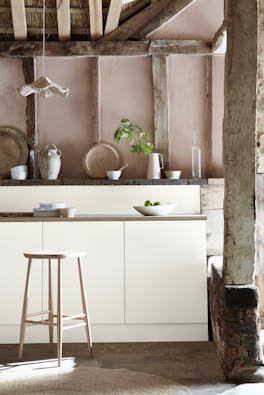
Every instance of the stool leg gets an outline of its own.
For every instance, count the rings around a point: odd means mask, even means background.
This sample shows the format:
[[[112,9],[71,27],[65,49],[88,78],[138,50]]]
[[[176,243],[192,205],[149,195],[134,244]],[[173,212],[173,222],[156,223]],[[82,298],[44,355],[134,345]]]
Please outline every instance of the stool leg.
[[[18,357],[20,361],[22,358],[24,344],[25,332],[25,322],[27,314],[28,299],[29,281],[30,277],[31,265],[32,260],[30,257],[28,260],[28,264],[27,271],[25,287],[24,294],[23,306],[22,311],[21,322],[20,335],[19,352]]]
[[[82,303],[82,307],[84,315],[85,315],[84,320],[86,324],[85,328],[89,352],[91,357],[93,356],[92,342],[91,335],[89,320],[88,313],[87,305],[86,294],[83,279],[83,275],[81,262],[80,257],[77,258],[78,262],[78,267],[80,284],[81,296]]]
[[[57,348],[58,366],[61,366],[62,352],[62,302],[61,297],[62,293],[61,286],[61,261],[62,260],[58,259],[58,275],[57,282],[58,280],[57,289]]]
[[[50,321],[49,328],[49,336],[50,346],[52,349],[53,343],[53,321],[54,317],[53,306],[52,287],[52,278],[51,263],[51,259],[49,259],[48,268],[48,273],[49,291],[48,289],[49,295],[49,323]]]

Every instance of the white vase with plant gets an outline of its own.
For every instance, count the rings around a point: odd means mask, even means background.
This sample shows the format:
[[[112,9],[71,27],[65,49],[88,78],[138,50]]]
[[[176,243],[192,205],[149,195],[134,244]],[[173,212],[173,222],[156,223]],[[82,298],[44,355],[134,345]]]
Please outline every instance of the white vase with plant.
[[[147,141],[149,133],[141,128],[140,126],[133,124],[128,118],[124,118],[120,120],[120,124],[115,131],[113,139],[117,144],[121,138],[127,138],[131,146],[131,153],[137,153],[145,155],[143,156],[148,156],[148,162],[147,179],[159,179],[161,175],[159,170],[164,167],[162,155],[158,153],[153,153],[154,147],[152,143]]]

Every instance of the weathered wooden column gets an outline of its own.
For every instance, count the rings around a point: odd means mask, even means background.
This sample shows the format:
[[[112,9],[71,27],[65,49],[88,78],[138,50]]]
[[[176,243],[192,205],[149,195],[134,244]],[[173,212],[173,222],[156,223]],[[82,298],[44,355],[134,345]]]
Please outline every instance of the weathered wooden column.
[[[35,125],[35,112],[36,100],[35,95],[30,95],[26,97],[26,119],[27,137],[26,135],[28,146],[29,144],[30,150],[34,148]],[[25,57],[27,58],[22,58],[22,63],[23,73],[25,81],[25,85],[26,84],[30,83],[35,80],[35,59],[31,57]]]
[[[155,134],[154,139],[155,149],[163,155],[165,169],[169,167],[169,146],[168,123],[168,103],[167,80],[167,55],[161,54],[153,54],[152,57],[153,88],[154,104],[154,132]]]
[[[262,326],[264,325],[264,0],[259,0],[258,34],[258,61],[257,84],[257,108],[256,131],[256,200],[256,268],[255,272],[256,278],[256,282],[259,291],[260,307]]]
[[[253,283],[255,244],[254,240],[255,222],[255,138],[256,104],[257,48],[257,0],[225,0],[225,8],[228,37],[228,45],[226,59],[225,90],[224,144],[225,199],[224,208],[225,229],[224,256],[224,284],[249,284]]]
[[[264,373],[264,368],[256,370],[262,363],[262,350],[260,342],[260,320],[258,298],[258,293],[253,278],[255,261],[255,152],[257,86],[257,38],[258,0],[225,0],[225,14],[227,27],[228,45],[226,59],[225,82],[224,152],[225,187],[224,210],[225,229],[224,240],[224,259],[223,272],[215,266],[212,270],[212,277],[210,283],[210,303],[214,338],[224,372],[231,379],[247,382],[253,379],[263,381]]]

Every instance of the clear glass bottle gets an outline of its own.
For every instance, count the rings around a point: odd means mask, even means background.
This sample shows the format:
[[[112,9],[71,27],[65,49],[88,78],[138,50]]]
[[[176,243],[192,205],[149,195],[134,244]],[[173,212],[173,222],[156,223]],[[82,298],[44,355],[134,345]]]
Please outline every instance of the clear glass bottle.
[[[199,145],[197,145],[197,139],[195,135],[194,137],[194,142],[191,148],[192,164],[192,177],[195,178],[201,178],[201,149]]]

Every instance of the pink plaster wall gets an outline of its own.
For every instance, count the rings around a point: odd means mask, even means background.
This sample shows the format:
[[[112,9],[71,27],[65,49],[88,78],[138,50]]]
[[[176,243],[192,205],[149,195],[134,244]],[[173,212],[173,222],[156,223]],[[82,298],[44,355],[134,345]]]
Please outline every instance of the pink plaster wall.
[[[177,55],[168,57],[169,89],[169,114],[170,162],[170,168],[176,170],[182,170],[182,177],[187,178],[191,178],[191,147],[194,141],[194,135],[197,135],[197,140],[203,151],[203,144],[205,125],[205,103],[204,105],[205,88],[204,58],[199,56],[187,56]],[[204,168],[205,156],[202,150],[202,170],[204,175]]]
[[[62,151],[62,165],[60,177],[65,178],[81,178],[86,177],[82,164],[83,153],[94,143],[92,125],[91,102],[92,98],[90,90],[91,88],[91,80],[90,63],[89,59],[81,58],[47,58],[45,67],[47,76],[62,86],[70,88],[70,94],[68,98],[54,97],[46,99],[42,98],[38,98],[37,107],[37,127],[39,135],[39,145],[42,149],[46,144],[53,143]],[[41,59],[37,59],[37,75],[41,75]]]
[[[224,0],[196,0],[184,9],[176,16],[169,21],[166,25],[149,35],[149,38],[155,39],[162,38],[188,39],[211,40],[217,30],[222,25],[224,14]]]
[[[26,99],[19,94],[18,89],[24,85],[24,79],[22,71],[22,64],[20,60],[12,59],[0,59],[0,104],[0,126],[8,126],[16,128],[26,134]]]
[[[216,177],[223,177],[222,153],[223,139],[223,128],[224,106],[224,83],[225,61],[225,56],[213,56],[213,60],[212,64],[213,70],[213,85],[212,100],[213,104],[212,119],[212,174]]]
[[[118,125],[121,118],[128,118],[133,122],[139,125],[150,133],[150,141],[153,142],[153,99],[151,59],[143,57],[109,57],[100,59],[101,65],[101,118],[102,140],[115,145],[112,138],[114,131]],[[122,162],[129,165],[127,169],[123,172],[123,177],[132,178],[146,178],[147,157],[129,152],[131,148],[126,138],[115,146],[121,154]]]

